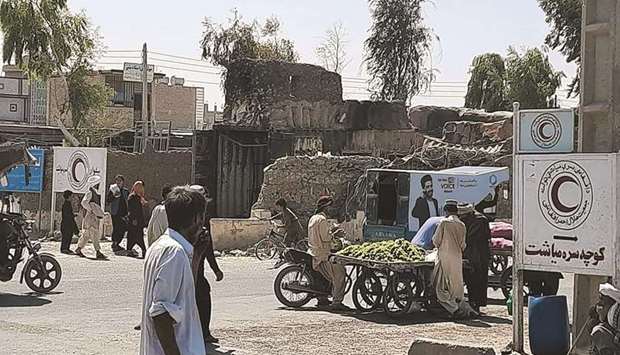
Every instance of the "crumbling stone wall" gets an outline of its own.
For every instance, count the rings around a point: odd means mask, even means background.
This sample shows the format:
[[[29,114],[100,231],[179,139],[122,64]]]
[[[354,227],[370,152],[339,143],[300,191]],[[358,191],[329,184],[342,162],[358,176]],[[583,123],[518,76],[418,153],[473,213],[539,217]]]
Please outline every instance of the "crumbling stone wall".
[[[455,121],[465,121],[489,123],[505,120],[512,120],[512,113],[503,111],[488,113],[483,111],[464,108],[443,107],[433,106],[415,106],[408,109],[409,120],[413,126],[421,131],[431,133],[438,133],[438,136],[441,136],[442,130],[446,122]]]
[[[512,120],[497,121],[499,122],[488,123],[465,121],[452,121],[445,123],[443,130],[443,140],[448,143],[464,145],[476,145],[478,146],[501,142],[511,138],[513,133]]]
[[[321,155],[312,157],[308,156],[285,157],[277,160],[265,169],[262,189],[253,209],[263,209],[274,210],[276,201],[280,198],[284,198],[289,202],[289,207],[297,213],[304,227],[314,212],[318,198],[322,195],[329,194],[335,198],[334,210],[338,211],[340,218],[345,217],[347,197],[353,193],[354,185],[359,177],[368,169],[383,166],[389,161],[379,158],[356,156],[339,156]]]

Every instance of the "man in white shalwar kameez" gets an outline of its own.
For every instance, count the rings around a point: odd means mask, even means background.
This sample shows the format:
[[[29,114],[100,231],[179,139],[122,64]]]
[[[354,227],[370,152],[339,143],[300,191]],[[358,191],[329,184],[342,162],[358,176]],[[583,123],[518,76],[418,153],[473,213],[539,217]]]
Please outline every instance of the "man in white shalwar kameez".
[[[100,196],[97,192],[101,179],[99,176],[94,175],[89,178],[87,182],[89,187],[89,191],[84,196],[81,203],[86,212],[82,222],[82,234],[78,241],[75,254],[81,257],[85,257],[81,250],[86,246],[88,241],[92,241],[96,254],[96,259],[102,260],[107,259],[106,256],[101,253],[101,249],[99,241],[101,237],[100,223],[104,215],[104,213],[100,205]]]
[[[467,317],[475,313],[464,300],[463,261],[462,255],[465,248],[465,243],[466,229],[464,223],[460,221],[458,214],[457,201],[447,199],[444,209],[446,213],[447,217],[440,222],[432,239],[434,245],[437,249],[437,256],[433,273],[433,280],[438,302],[449,312],[452,317],[459,318]]]

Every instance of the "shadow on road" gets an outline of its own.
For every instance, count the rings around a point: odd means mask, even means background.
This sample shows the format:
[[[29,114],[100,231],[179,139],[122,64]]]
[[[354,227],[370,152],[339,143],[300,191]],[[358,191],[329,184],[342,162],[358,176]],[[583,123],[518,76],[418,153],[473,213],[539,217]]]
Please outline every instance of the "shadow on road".
[[[42,295],[35,293],[24,294],[18,295],[19,294],[0,293],[0,308],[5,307],[27,307],[42,306],[51,303],[52,301],[48,299],[39,297]]]
[[[214,344],[206,344],[206,354],[209,355],[233,355],[235,354],[235,350],[219,350],[222,348],[218,345]]]
[[[475,319],[454,321],[447,316],[447,312],[444,313],[436,311],[430,311],[416,312],[409,314],[393,317],[388,316],[385,312],[379,311],[364,313],[359,312],[354,310],[350,312],[335,312],[314,307],[290,308],[284,307],[280,307],[281,310],[297,312],[325,312],[342,315],[344,317],[351,317],[362,321],[375,323],[385,325],[398,325],[402,326],[424,324],[451,322],[473,327],[486,328],[490,328],[494,324],[512,324],[511,320],[500,317],[484,315]]]

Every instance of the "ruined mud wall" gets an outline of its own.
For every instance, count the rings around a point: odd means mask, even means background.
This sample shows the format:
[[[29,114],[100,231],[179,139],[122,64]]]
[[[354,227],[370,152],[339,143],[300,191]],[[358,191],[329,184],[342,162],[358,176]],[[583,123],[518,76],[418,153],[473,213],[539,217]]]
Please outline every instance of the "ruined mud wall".
[[[252,209],[265,209],[274,210],[275,202],[280,198],[285,198],[288,202],[290,208],[298,214],[305,229],[309,219],[314,212],[316,206],[316,202],[321,195],[328,194],[335,198],[335,208],[339,213],[340,218],[344,217],[347,197],[353,192],[353,187],[358,178],[368,169],[386,165],[388,161],[380,158],[353,156],[340,157],[325,155],[312,157],[306,156],[288,157],[280,158],[265,169],[263,185],[257,201]]]

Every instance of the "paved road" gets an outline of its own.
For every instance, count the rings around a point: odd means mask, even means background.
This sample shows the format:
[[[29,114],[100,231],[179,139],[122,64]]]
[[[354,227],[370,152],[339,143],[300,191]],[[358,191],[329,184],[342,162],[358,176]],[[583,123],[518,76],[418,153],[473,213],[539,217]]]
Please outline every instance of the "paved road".
[[[311,307],[300,310],[284,310],[273,296],[273,280],[277,271],[268,270],[272,262],[260,262],[252,258],[223,257],[218,260],[225,273],[225,280],[213,284],[214,308],[213,334],[222,339],[222,348],[209,350],[212,354],[406,354],[412,339],[419,336],[503,348],[511,339],[511,324],[504,306],[496,305],[488,307],[486,316],[479,320],[457,323],[434,319],[417,314],[406,320],[396,322],[379,313],[362,315],[354,314],[346,316],[315,310]],[[142,260],[125,257],[111,256],[109,261],[86,260],[57,253],[58,243],[46,243],[43,248],[56,253],[63,268],[63,279],[55,294],[41,296],[30,293],[26,285],[14,280],[0,285],[0,341],[2,354],[136,354],[139,346],[139,332],[133,330],[139,319],[140,311]],[[570,282],[564,282],[562,287],[566,292],[572,289]],[[495,299],[502,298],[496,293],[492,293]],[[103,248],[110,248],[107,242]]]

